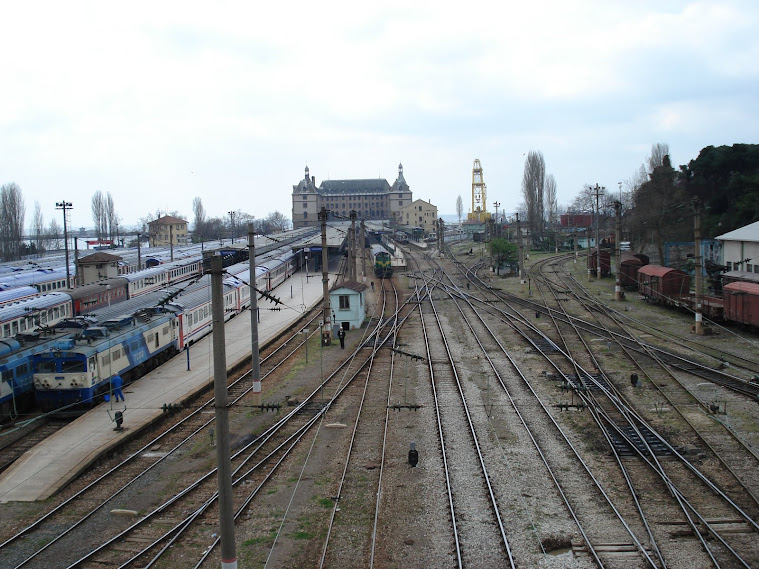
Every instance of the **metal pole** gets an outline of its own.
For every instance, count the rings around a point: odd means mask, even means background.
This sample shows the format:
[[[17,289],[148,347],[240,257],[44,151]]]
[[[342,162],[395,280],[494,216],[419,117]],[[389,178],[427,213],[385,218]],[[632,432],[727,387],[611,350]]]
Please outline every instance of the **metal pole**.
[[[362,265],[362,282],[366,282],[366,260],[367,254],[365,244],[366,246],[365,223],[362,218],[361,225],[361,230],[360,245]]]
[[[255,245],[254,241],[255,235],[254,224],[249,222],[248,229],[249,265],[250,281],[250,303],[252,366],[251,370],[254,399],[253,405],[261,405],[261,394],[262,390],[261,381],[259,343],[258,324],[257,294],[255,290],[255,276],[256,272],[255,253]]]
[[[702,320],[702,267],[701,244],[700,211],[700,201],[698,197],[693,199],[694,216],[694,225],[695,257],[696,262],[695,273],[695,326],[694,330],[697,335],[702,335],[704,332]]]
[[[320,212],[321,228],[322,262],[323,303],[323,320],[322,343],[327,346],[331,345],[331,327],[330,304],[329,294],[328,271],[328,258],[326,230],[327,226],[327,211],[326,207],[322,207]]]
[[[351,210],[350,215],[351,222],[350,239],[350,255],[349,253],[350,265],[349,278],[353,281],[357,281],[356,252],[356,222],[357,214],[355,210]]]
[[[614,204],[615,208],[616,226],[615,237],[616,269],[615,292],[615,300],[619,301],[623,299],[624,296],[622,292],[621,281],[621,202],[616,200]]]
[[[600,281],[601,277],[601,265],[600,242],[599,236],[600,218],[600,205],[599,201],[600,195],[602,195],[605,189],[604,187],[600,187],[597,183],[594,189],[596,200],[596,244],[597,266],[597,277]]]
[[[56,202],[56,209],[60,209],[63,211],[64,233],[64,247],[65,251],[66,273],[67,278],[66,281],[66,287],[68,288],[72,286],[70,278],[69,255],[67,224],[67,210],[72,208],[72,203],[64,200],[61,202]]]
[[[524,282],[523,272],[524,256],[522,238],[521,224],[519,219],[519,215],[517,212],[516,216],[517,230],[518,253],[519,257],[518,259],[519,271],[520,282],[523,286]]]
[[[221,569],[237,569],[234,527],[234,513],[232,487],[229,430],[229,423],[227,401],[227,384],[224,319],[222,258],[214,255],[211,260],[212,292],[213,341],[215,416],[217,435],[217,474],[219,491],[219,525],[221,540]]]

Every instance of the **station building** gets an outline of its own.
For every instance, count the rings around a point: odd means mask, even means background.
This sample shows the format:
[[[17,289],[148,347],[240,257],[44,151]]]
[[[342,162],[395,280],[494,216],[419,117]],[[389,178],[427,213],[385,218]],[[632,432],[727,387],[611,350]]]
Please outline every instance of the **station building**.
[[[292,201],[292,220],[294,229],[319,226],[320,222],[318,215],[323,206],[328,210],[328,221],[349,220],[351,211],[356,210],[358,220],[387,220],[397,225],[402,223],[401,211],[412,203],[412,193],[403,175],[403,165],[399,164],[397,178],[392,185],[385,179],[323,180],[317,188],[315,177],[310,175],[309,167],[305,167],[305,177],[297,184],[293,186]]]

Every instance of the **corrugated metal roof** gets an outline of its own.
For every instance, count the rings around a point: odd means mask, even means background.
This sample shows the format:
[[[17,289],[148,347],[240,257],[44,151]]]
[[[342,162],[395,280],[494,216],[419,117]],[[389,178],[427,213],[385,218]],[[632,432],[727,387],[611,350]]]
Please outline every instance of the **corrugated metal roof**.
[[[661,277],[671,273],[675,273],[681,275],[686,274],[682,271],[668,267],[665,267],[657,265],[645,265],[639,269],[639,275],[641,274]]]
[[[740,292],[748,293],[754,295],[759,296],[759,283],[736,281],[723,286],[724,291],[733,293]]]
[[[719,236],[715,237],[716,240],[725,241],[744,241],[759,242],[759,221],[755,222]]]

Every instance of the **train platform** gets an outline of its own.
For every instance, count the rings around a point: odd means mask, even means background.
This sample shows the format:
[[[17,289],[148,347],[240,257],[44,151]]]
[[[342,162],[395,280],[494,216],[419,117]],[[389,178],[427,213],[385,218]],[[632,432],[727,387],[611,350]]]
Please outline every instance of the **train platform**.
[[[213,382],[213,343],[211,334],[196,342],[189,350],[189,371],[187,353],[181,353],[168,362],[129,385],[125,390],[125,402],[103,402],[27,452],[0,475],[0,502],[44,500],[65,486],[104,453],[115,448],[132,434],[161,416],[163,404],[176,404]],[[263,346],[282,331],[291,327],[322,300],[322,286],[321,275],[312,273],[308,277],[302,270],[274,290],[273,294],[284,303],[280,310],[270,310],[275,307],[271,301],[260,299],[258,303],[260,318],[258,328],[259,346]],[[227,322],[225,329],[225,341],[227,369],[251,356],[250,312],[246,311]],[[117,410],[123,413],[123,430],[116,432],[113,420]]]

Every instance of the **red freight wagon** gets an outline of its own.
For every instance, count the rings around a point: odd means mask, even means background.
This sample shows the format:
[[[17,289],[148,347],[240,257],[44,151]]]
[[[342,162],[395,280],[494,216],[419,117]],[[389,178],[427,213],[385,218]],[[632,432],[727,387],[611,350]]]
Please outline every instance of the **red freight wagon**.
[[[689,275],[684,272],[677,269],[655,265],[647,265],[640,268],[638,272],[638,290],[644,297],[653,299],[659,302],[669,303],[681,297],[689,294],[690,279]]]
[[[631,253],[624,251],[621,252],[620,273],[620,284],[624,287],[637,287],[638,283],[637,275],[639,270],[644,264],[638,257]]]
[[[601,250],[600,254],[601,270],[601,276],[607,276],[611,273],[610,256],[609,252],[605,250]],[[587,266],[593,276],[597,274],[597,267],[598,255],[595,249],[591,249],[588,254],[588,261]]]
[[[723,286],[724,313],[724,317],[728,320],[756,327],[759,327],[759,283],[745,282],[733,282]]]

